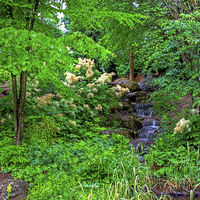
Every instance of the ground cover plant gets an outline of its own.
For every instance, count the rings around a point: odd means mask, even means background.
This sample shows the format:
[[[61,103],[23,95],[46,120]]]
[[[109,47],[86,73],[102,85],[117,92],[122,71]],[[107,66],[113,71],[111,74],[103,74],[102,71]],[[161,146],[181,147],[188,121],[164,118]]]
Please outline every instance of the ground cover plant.
[[[9,78],[16,80],[15,85],[18,91],[25,82],[27,77],[27,90],[24,94],[26,101],[24,112],[24,132],[21,145],[13,145],[14,132],[13,123],[14,114],[12,92],[8,96],[1,99],[0,115],[0,166],[3,173],[11,172],[13,176],[30,182],[31,187],[28,195],[28,199],[159,199],[150,189],[155,186],[151,183],[154,178],[166,178],[168,183],[173,182],[174,187],[179,186],[183,187],[187,184],[198,187],[199,179],[199,116],[179,115],[179,119],[174,121],[171,127],[165,127],[164,121],[171,121],[164,112],[163,125],[165,129],[159,138],[155,140],[155,145],[150,148],[150,153],[144,156],[144,163],[139,163],[139,155],[129,150],[128,141],[122,136],[113,134],[111,139],[100,135],[100,131],[105,129],[107,124],[102,120],[109,116],[111,106],[121,108],[120,97],[129,90],[119,87],[113,88],[108,85],[113,74],[101,73],[95,69],[93,60],[80,58],[74,66],[68,67],[69,62],[75,61],[69,57],[66,44],[76,49],[91,54],[95,52],[101,56],[109,53],[104,47],[100,47],[91,40],[78,32],[71,36],[55,40],[33,31],[32,21],[30,27],[23,31],[10,27],[0,29],[1,39],[1,66],[6,72],[0,72],[2,83],[8,80],[5,74],[10,69],[13,73]],[[192,88],[194,96],[198,94],[199,82],[195,79],[198,75],[198,55],[195,49],[199,45],[198,34],[198,23],[191,21],[199,16],[195,15],[184,16],[175,22],[173,21],[162,21],[163,30],[169,34],[168,40],[159,39],[157,49],[151,41],[140,59],[147,59],[145,68],[153,60],[152,69],[169,68],[167,75],[157,80],[160,88],[157,94],[159,104],[155,106],[158,111],[166,112],[160,109],[162,104],[166,105],[166,110],[170,107],[169,103],[176,91],[182,88],[183,96]],[[191,51],[195,52],[191,56],[193,62],[188,64],[179,61],[180,57],[186,55]],[[50,82],[59,83],[48,88],[44,84],[48,77]],[[116,15],[113,10],[112,15],[105,9],[102,17]],[[63,74],[59,73],[61,68],[70,70]],[[177,31],[182,33],[184,37],[173,35]],[[39,73],[40,69],[47,74],[45,78]],[[125,17],[119,17],[121,23],[130,13],[126,13]],[[17,84],[20,74],[23,84]],[[56,66],[58,58],[62,56],[60,63]],[[86,20],[88,6],[83,17]],[[157,41],[152,36],[148,36],[150,40]],[[22,21],[18,20],[16,25],[20,26]],[[174,44],[180,48],[175,52]],[[193,102],[193,106],[198,103],[198,99]],[[167,92],[171,92],[168,96],[162,95]],[[69,8],[74,6],[69,1]],[[25,4],[21,7],[31,8]],[[130,24],[132,29],[132,21],[127,20]],[[77,1],[77,5],[84,2]],[[26,18],[27,25],[30,18]],[[34,54],[27,54],[28,50]],[[125,30],[123,24],[120,28]],[[18,63],[13,62],[14,57]],[[28,44],[29,48],[24,51]],[[12,50],[15,44],[15,51]],[[77,16],[77,12],[72,13]],[[194,69],[191,74],[190,69]],[[9,187],[8,191],[13,190]],[[30,70],[34,71],[33,75]]]
[[[36,96],[39,81],[34,79],[33,82],[28,83],[27,102],[26,111],[28,115],[26,122],[26,127],[23,140],[22,147],[12,145],[12,140],[13,132],[8,133],[9,120],[13,117],[12,113],[5,113],[5,115],[1,120],[5,134],[1,134],[1,163],[2,172],[6,172],[11,171],[13,176],[31,182],[31,188],[28,198],[33,199],[77,199],[77,197],[81,199],[126,198],[137,198],[142,199],[157,198],[150,189],[152,187],[151,182],[152,177],[167,177],[170,179],[176,179],[177,183],[182,177],[187,175],[186,179],[192,179],[198,172],[198,159],[194,159],[198,154],[179,147],[175,155],[174,150],[164,145],[162,138],[156,141],[156,148],[152,148],[152,154],[146,157],[145,163],[139,163],[139,155],[132,151],[128,150],[128,140],[122,136],[113,134],[111,139],[107,140],[107,136],[99,135],[100,131],[104,129],[103,124],[98,117],[98,113],[108,116],[110,112],[109,106],[102,102],[108,97],[120,107],[119,99],[127,90],[123,89],[118,91],[119,87],[115,87],[109,88],[107,83],[113,74],[99,74],[99,72],[91,69],[85,60],[79,59],[80,63],[76,65],[77,73],[73,74],[66,72],[66,82],[61,80],[66,87],[73,87],[77,95],[83,95],[82,102],[76,101],[66,101],[61,95],[47,94],[40,97]],[[158,167],[165,166],[155,172],[152,167],[155,162]],[[171,145],[175,145],[181,138],[174,140],[169,139]],[[98,90],[98,94],[105,95],[101,98],[95,98],[95,91]],[[148,189],[147,192],[142,191],[145,185]],[[93,76],[86,77],[90,72]],[[91,60],[87,61],[93,66]],[[5,98],[9,99],[11,94]],[[80,79],[76,79],[78,74]],[[8,108],[11,107],[8,103]]]
[[[1,120],[2,125],[5,134],[1,134],[1,167],[3,172],[11,171],[13,176],[24,179],[31,182],[32,191],[29,197],[32,199],[47,199],[51,196],[54,200],[60,196],[64,199],[68,198],[75,199],[79,196],[83,199],[87,197],[94,185],[99,186],[105,183],[105,189],[99,193],[99,191],[93,192],[95,198],[100,198],[108,192],[105,191],[109,188],[112,181],[120,181],[119,177],[124,176],[124,172],[127,171],[127,178],[131,176],[133,170],[128,166],[139,165],[139,158],[127,150],[127,146],[128,140],[119,135],[113,135],[109,141],[106,136],[99,136],[100,131],[105,129],[98,125],[98,113],[100,112],[107,116],[110,112],[109,107],[104,101],[108,96],[112,103],[121,105],[118,100],[127,90],[123,87],[120,92],[118,87],[109,88],[106,83],[111,81],[112,74],[101,74],[98,79],[94,78],[97,71],[92,71],[93,64],[90,59],[88,61],[91,65],[85,62],[86,60],[79,59],[79,65],[76,65],[77,70],[77,74],[66,73],[66,82],[62,83],[67,86],[74,86],[74,91],[77,91],[77,95],[82,94],[82,102],[72,100],[68,102],[60,95],[47,94],[40,97],[31,97],[32,94],[36,95],[38,80],[34,80],[28,83],[28,91],[26,95],[27,101],[26,111],[29,116],[25,122],[27,125],[24,135],[22,147],[12,145],[12,131],[8,136],[7,129],[7,125],[14,114],[6,114]],[[121,193],[116,195],[127,196],[126,191],[128,188],[121,188],[118,186]],[[76,76],[81,73],[80,84]],[[95,98],[96,91],[102,98]],[[115,195],[111,189],[110,196]],[[76,185],[78,180],[82,185]],[[86,189],[80,191],[81,186]],[[54,178],[59,179],[54,183]],[[125,158],[132,156],[132,158],[127,159]],[[136,170],[140,169],[140,164]],[[70,182],[67,182],[68,178],[70,178]],[[75,187],[78,191],[73,191]],[[76,81],[76,85],[72,84]],[[64,188],[62,184],[66,184]],[[144,195],[148,197],[148,193]],[[78,113],[81,112],[81,117]],[[46,171],[46,174],[41,173]]]

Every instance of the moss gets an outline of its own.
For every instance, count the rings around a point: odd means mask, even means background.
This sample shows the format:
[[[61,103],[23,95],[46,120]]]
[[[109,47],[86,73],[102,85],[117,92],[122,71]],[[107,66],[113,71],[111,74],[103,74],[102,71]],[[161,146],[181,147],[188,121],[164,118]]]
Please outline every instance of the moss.
[[[112,83],[118,85],[119,85],[123,87],[127,88],[131,91],[135,91],[138,90],[139,87],[137,81],[132,81],[126,78],[121,78],[116,80]]]

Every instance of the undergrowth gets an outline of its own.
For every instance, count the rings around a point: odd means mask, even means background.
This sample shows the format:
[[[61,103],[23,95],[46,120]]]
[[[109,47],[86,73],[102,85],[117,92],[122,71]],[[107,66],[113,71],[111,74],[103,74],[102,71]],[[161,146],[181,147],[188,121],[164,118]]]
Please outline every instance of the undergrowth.
[[[166,129],[159,137],[152,146],[149,154],[144,155],[144,163],[139,162],[139,155],[134,150],[130,151],[129,140],[120,135],[112,134],[111,138],[107,135],[100,134],[107,127],[118,128],[120,123],[113,120],[109,121],[106,118],[111,114],[110,107],[112,106],[121,110],[119,94],[116,95],[116,91],[106,84],[102,85],[98,85],[90,78],[87,79],[76,84],[73,89],[76,94],[82,97],[82,101],[74,100],[68,101],[58,93],[49,95],[37,96],[37,92],[27,94],[27,100],[25,108],[25,129],[21,148],[13,145],[14,132],[13,128],[13,113],[12,92],[4,98],[0,99],[0,104],[5,106],[0,106],[1,120],[0,145],[0,161],[1,173],[6,173],[11,172],[11,175],[19,179],[23,179],[29,183],[30,187],[27,199],[43,200],[48,199],[117,199],[160,199],[151,191],[153,177],[168,178],[168,180],[175,180],[177,184],[184,179],[194,185],[200,182],[199,171],[199,167],[200,163],[199,158],[199,118],[195,117],[191,118],[192,124],[192,135],[186,131],[182,134],[174,135],[173,129]],[[34,91],[33,86],[28,86],[29,91]],[[93,78],[101,75],[96,71]]]

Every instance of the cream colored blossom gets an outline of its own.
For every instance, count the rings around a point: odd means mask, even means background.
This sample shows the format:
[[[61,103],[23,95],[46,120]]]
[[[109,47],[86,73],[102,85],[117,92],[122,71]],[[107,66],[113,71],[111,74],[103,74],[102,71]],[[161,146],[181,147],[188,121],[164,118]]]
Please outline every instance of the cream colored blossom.
[[[60,127],[57,127],[57,130],[60,131]]]
[[[94,97],[94,94],[93,93],[89,93],[87,96],[88,100],[90,97]]]
[[[190,113],[193,115],[198,114],[199,111],[198,110],[193,108],[193,109],[190,110]]]
[[[82,68],[84,70],[88,70],[89,65],[87,64],[85,65],[83,65]]]
[[[72,98],[69,102],[69,104],[72,104],[73,103],[73,99]]]
[[[122,98],[122,92],[115,92],[116,97],[118,98]]]
[[[74,108],[76,108],[78,107],[74,104],[70,105]]]
[[[91,116],[94,116],[94,112],[90,111]]]
[[[61,93],[58,93],[54,96],[61,98],[63,96],[59,94]]]
[[[76,126],[76,122],[71,120],[68,121],[75,126]]]
[[[57,107],[59,107],[59,103],[58,102],[54,102],[54,105]]]
[[[96,110],[101,111],[102,111],[102,106],[100,104],[96,107],[95,108]]]
[[[6,113],[6,117],[9,119],[12,119],[11,115],[8,113]]]
[[[119,90],[121,90],[121,86],[120,85],[116,85],[116,88]]]
[[[121,103],[117,104],[120,106],[118,107],[123,107],[123,104]]]
[[[92,70],[87,70],[86,75],[87,79],[89,77],[92,77],[94,74]]]
[[[97,88],[93,88],[94,93],[95,92],[98,92]]]
[[[32,94],[30,92],[26,92],[26,97],[30,96]]]
[[[78,69],[76,70],[78,70],[82,67],[79,65],[74,66]]]
[[[89,109],[90,109],[88,104],[83,105],[84,108]]]
[[[174,129],[174,134],[176,134],[178,132],[183,133],[185,127],[187,127],[189,132],[190,131],[192,130],[189,128],[189,125],[190,121],[189,120],[185,120],[184,118],[182,119],[177,123],[175,128]]]
[[[70,86],[67,82],[63,82],[62,80],[60,81],[66,86]]]
[[[86,85],[89,87],[94,87],[95,85],[95,83],[90,83]]]
[[[12,119],[12,116],[10,115],[8,115],[8,119]]]
[[[57,114],[57,116],[62,117],[63,117],[63,114],[59,113],[61,114]]]
[[[2,118],[0,122],[3,124],[7,121],[6,120],[5,118]]]

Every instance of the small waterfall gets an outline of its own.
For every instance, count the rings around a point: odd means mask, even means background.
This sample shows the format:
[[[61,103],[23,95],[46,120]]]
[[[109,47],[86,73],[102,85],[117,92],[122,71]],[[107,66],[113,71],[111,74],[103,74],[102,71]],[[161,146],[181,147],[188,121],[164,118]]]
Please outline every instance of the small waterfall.
[[[134,108],[135,114],[139,115],[143,117],[148,116],[149,117],[153,116],[153,111],[150,111],[149,109],[149,105],[147,104],[135,104]]]
[[[134,113],[137,115],[142,117],[143,121],[142,120],[143,127],[140,129],[138,129],[139,134],[138,135],[137,139],[139,139],[146,140],[155,138],[155,133],[157,136],[157,132],[160,127],[159,124],[159,122],[154,115],[152,110],[151,112],[149,109],[153,106],[149,104],[145,104],[141,103],[142,104],[135,104],[134,107]]]

